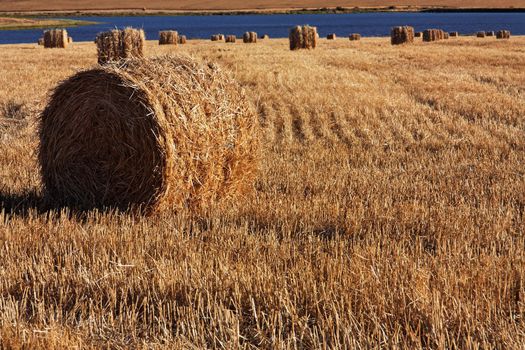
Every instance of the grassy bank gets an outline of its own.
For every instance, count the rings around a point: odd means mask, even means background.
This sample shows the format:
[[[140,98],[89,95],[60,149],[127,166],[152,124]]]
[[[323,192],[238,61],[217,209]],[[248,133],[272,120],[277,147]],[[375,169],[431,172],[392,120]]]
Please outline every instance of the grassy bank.
[[[61,19],[48,19],[32,17],[33,18],[23,18],[11,16],[12,17],[0,17],[0,30],[19,30],[41,28],[71,27],[93,24],[96,22],[83,21],[81,20]]]

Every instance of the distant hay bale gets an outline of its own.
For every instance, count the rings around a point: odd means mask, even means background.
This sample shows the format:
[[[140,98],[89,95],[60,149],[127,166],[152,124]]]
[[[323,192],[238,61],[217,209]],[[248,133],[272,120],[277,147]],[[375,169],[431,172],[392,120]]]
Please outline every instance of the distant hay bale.
[[[68,44],[72,44],[73,42],[73,38],[70,36],[68,36]]]
[[[350,35],[349,38],[350,41],[357,41],[361,40],[361,34],[355,33],[354,33]]]
[[[398,45],[408,43],[413,43],[415,35],[414,28],[409,26],[404,26],[400,27],[396,27],[392,28],[391,33],[391,44],[394,45]]]
[[[327,35],[327,40],[335,40],[336,38],[336,34],[334,33],[330,34]]]
[[[445,33],[443,30],[437,29],[428,29],[423,32],[423,41],[426,42],[430,42],[437,41],[445,39]]]
[[[246,43],[256,43],[257,41],[257,33],[255,32],[245,32],[243,36],[243,42]]]
[[[495,36],[495,32],[493,31],[486,31],[485,34],[487,37],[493,37]]]
[[[289,35],[290,50],[305,49],[315,49],[317,45],[318,38],[317,28],[306,25],[304,26],[297,26],[291,29]]]
[[[270,39],[270,36],[268,34],[265,34],[260,38],[264,40]]]
[[[177,45],[179,41],[179,36],[177,31],[173,31],[169,30],[171,31],[160,31],[159,34],[159,45]]]
[[[218,34],[219,41],[224,41],[225,40],[225,36],[222,34]]]
[[[475,35],[479,38],[484,38],[486,37],[486,33],[484,31],[483,32],[479,32]]]
[[[144,56],[145,35],[142,29],[127,28],[123,30],[116,29],[98,34],[96,40],[98,56],[98,64],[104,64],[113,61],[117,61],[121,59],[134,58],[140,58]]]
[[[511,35],[511,32],[508,30],[501,30],[496,33],[496,38],[499,39],[510,39]]]
[[[216,34],[211,36],[211,41],[220,41],[221,39],[220,40],[220,35]]]
[[[68,32],[64,29],[51,29],[53,30],[48,30],[44,32],[44,48],[66,48],[68,44]]]
[[[450,36],[448,32],[444,32],[443,35],[443,39],[447,40],[451,37]]]
[[[38,40],[38,44],[39,46],[43,46],[44,44],[44,38],[39,38]]]
[[[40,119],[38,156],[46,197],[53,203],[85,209],[107,207],[123,209],[132,208],[147,213],[163,210],[192,209],[204,209],[221,199],[236,199],[251,188],[256,168],[257,138],[255,132],[257,117],[240,86],[217,66],[200,62],[185,56],[165,56],[145,59],[133,59],[108,64],[78,73],[58,85]]]
[[[459,37],[459,32],[455,31],[451,32],[449,32],[449,37]]]
[[[234,35],[227,35],[225,38],[225,42],[228,43],[235,43],[236,41],[236,36]]]
[[[416,38],[421,38],[423,34],[422,32],[416,32],[415,35]]]
[[[178,39],[178,44],[186,44],[187,42],[187,37],[184,35],[180,35]]]

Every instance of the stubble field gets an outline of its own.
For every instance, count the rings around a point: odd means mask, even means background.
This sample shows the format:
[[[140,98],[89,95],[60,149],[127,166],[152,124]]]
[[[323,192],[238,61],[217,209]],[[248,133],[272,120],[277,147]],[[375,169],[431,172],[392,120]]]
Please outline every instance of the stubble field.
[[[159,47],[155,42],[148,42],[147,55],[181,52],[220,63],[243,85],[258,111],[261,143],[260,167],[252,196],[235,203],[225,203],[197,219],[187,212],[165,213],[147,217],[107,212],[70,213],[66,208],[44,208],[36,156],[36,119],[46,102],[48,90],[75,71],[96,64],[95,44],[78,42],[66,49],[44,49],[35,45],[0,46],[0,326],[0,348],[93,348],[354,348],[521,348],[525,340],[525,37],[504,41],[470,38],[451,39],[445,42],[391,48],[387,38],[372,38],[353,43],[341,38],[334,42],[323,40],[316,51],[289,52],[286,40],[267,40],[254,45],[192,41],[176,48]]]

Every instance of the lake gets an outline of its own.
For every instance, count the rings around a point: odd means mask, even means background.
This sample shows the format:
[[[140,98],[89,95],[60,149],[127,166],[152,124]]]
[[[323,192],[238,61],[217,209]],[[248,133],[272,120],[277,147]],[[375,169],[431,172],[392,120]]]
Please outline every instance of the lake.
[[[329,33],[335,33],[339,36],[347,36],[352,32],[360,33],[364,36],[388,36],[392,26],[410,25],[415,27],[416,31],[422,31],[429,28],[438,28],[447,31],[458,31],[463,34],[471,34],[481,30],[488,31],[495,31],[501,29],[509,29],[513,35],[525,35],[525,13],[512,12],[494,13],[486,13],[377,13],[331,14],[255,15],[186,16],[91,17],[75,17],[75,19],[99,22],[98,24],[85,26],[68,28],[68,31],[75,41],[93,41],[97,33],[111,29],[129,26],[145,29],[147,39],[157,39],[159,30],[175,29],[189,38],[208,38],[215,33],[230,34],[240,36],[246,31],[255,31],[261,34],[269,34],[272,38],[287,37],[289,28],[299,24],[309,24],[318,27],[321,38]],[[15,43],[35,43],[42,34],[42,29],[29,29],[31,30],[1,31],[0,44]]]

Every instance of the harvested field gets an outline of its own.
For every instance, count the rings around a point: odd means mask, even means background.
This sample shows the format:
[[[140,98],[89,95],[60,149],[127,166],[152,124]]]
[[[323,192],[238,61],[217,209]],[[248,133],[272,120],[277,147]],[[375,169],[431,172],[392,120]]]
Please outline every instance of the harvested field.
[[[48,90],[80,69],[92,67],[98,57],[94,43],[78,43],[63,50],[46,50],[35,43],[0,47],[0,295],[0,348],[38,348],[220,348],[224,349],[361,348],[495,348],[520,349],[525,341],[525,218],[525,102],[522,95],[525,84],[525,37],[514,37],[510,40],[479,40],[472,36],[426,44],[418,41],[410,45],[391,47],[390,38],[364,38],[357,47],[346,40],[319,41],[316,50],[290,51],[287,39],[270,39],[263,45],[218,45],[207,40],[194,40],[176,50],[216,62],[241,84],[258,113],[262,159],[251,196],[213,207],[200,218],[186,210],[147,217],[104,211],[70,213],[69,209],[42,202],[42,184],[38,173],[36,120],[47,103]],[[146,56],[170,53],[173,49],[152,40],[146,43]]]

